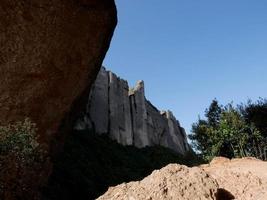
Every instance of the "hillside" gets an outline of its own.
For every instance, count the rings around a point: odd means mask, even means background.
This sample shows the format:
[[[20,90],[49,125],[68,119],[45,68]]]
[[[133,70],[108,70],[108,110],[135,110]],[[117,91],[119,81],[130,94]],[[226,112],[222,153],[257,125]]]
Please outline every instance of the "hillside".
[[[185,164],[190,166],[201,163],[193,153],[189,151],[185,157],[167,148],[159,146],[149,147],[140,149],[133,146],[124,146],[110,139],[105,135],[100,136],[91,132],[85,131],[75,131],[66,139],[66,143],[63,151],[54,161],[54,170],[47,187],[45,188],[44,193],[47,199],[51,200],[62,199],[75,199],[79,200],[88,199],[94,199],[104,193],[110,186],[114,186],[125,182],[142,180],[146,176],[156,169],[160,169],[170,163],[176,163]]]

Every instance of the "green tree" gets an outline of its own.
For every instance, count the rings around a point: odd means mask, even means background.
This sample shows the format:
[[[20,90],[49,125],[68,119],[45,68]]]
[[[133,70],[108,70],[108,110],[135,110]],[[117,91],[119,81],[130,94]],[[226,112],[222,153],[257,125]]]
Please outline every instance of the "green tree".
[[[218,142],[218,150],[215,154],[216,157],[217,155],[229,157],[231,158],[234,157],[242,157],[247,156],[245,149],[245,145],[247,145],[249,137],[248,127],[245,122],[240,113],[237,110],[236,111],[230,103],[224,110],[221,115],[221,117],[218,129],[216,130],[216,134],[218,139],[217,144]]]
[[[250,100],[245,104],[240,105],[239,108],[240,111],[244,117],[246,121],[246,123],[254,124],[255,127],[260,131],[263,136],[263,137],[267,138],[267,99],[262,99],[261,97],[258,101],[254,102],[253,102]]]
[[[223,110],[221,104],[220,106],[218,102],[215,98],[210,105],[208,109],[206,109],[205,114],[206,119],[207,117],[208,124],[212,127],[217,127],[219,123],[220,119],[220,118],[222,111]]]
[[[201,153],[201,154],[205,160],[210,160],[213,156],[214,148],[214,140],[216,140],[217,136],[217,131],[220,120],[220,117],[223,110],[223,108],[218,102],[215,98],[211,103],[208,109],[205,110],[205,115],[206,119],[201,119],[199,118],[197,122],[192,125],[192,134],[189,135],[189,139],[191,139],[192,143],[193,146],[196,151]]]
[[[255,124],[247,120],[247,115],[245,115],[248,107],[242,106],[238,106],[236,109],[231,103],[224,107],[218,105],[217,100],[213,100],[210,106],[205,112],[206,119],[200,119],[192,125],[192,134],[189,135],[189,137],[192,141],[194,147],[202,156],[205,160],[209,161],[215,156],[222,156],[230,158],[236,157],[253,156],[262,159],[266,160],[267,141],[263,134],[259,130],[255,125]]]

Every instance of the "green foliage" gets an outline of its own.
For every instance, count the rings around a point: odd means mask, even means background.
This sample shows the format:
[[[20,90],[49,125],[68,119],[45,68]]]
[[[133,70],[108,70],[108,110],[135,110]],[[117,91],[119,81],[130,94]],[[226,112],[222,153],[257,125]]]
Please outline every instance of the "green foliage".
[[[213,127],[219,126],[218,125],[220,120],[220,116],[222,112],[222,106],[219,105],[217,100],[215,100],[217,99],[213,100],[209,108],[208,110],[207,108],[205,115],[208,120],[209,125]]]
[[[184,157],[168,149],[159,146],[140,149],[130,146],[125,147],[110,139],[106,136],[100,136],[87,131],[75,131],[67,138],[64,150],[55,160],[54,171],[52,175],[48,186],[44,192],[48,199],[54,200],[61,199],[82,199],[94,199],[104,193],[110,186],[114,186],[126,182],[140,180],[151,173],[154,169],[159,169],[170,163],[181,163],[191,165],[193,165],[196,157],[193,152],[188,152],[188,157]]]
[[[0,156],[6,156],[10,154],[14,156],[24,164],[30,164],[36,160],[42,159],[42,152],[41,154],[42,149],[41,149],[39,144],[37,141],[36,129],[36,125],[32,123],[29,119],[27,119],[23,122],[17,122],[16,124],[5,126],[0,127]]]
[[[267,99],[260,99],[256,102],[252,102],[250,99],[245,105],[243,104],[239,106],[239,109],[240,111],[244,117],[247,123],[253,123],[262,134],[265,137],[267,137]]]
[[[35,185],[38,185],[39,177],[41,177],[41,171],[46,161],[46,153],[37,140],[36,129],[36,125],[27,118],[25,121],[6,126],[1,126],[0,129],[0,195],[0,199],[10,198],[15,199],[25,199],[27,196],[32,198],[38,194],[33,194],[38,190]]]
[[[224,107],[218,105],[217,100],[213,100],[210,107],[206,111],[206,120],[200,119],[192,126],[192,134],[189,135],[190,140],[191,139],[195,149],[202,155],[205,160],[209,161],[215,156],[224,156],[229,158],[238,157],[253,156],[262,159],[267,159],[266,154],[267,146],[265,134],[261,132],[252,120],[248,120],[246,113],[252,109],[251,105],[255,106],[255,104],[249,104],[245,106],[238,106],[236,109],[231,103]],[[260,112],[253,109],[255,113],[253,114]]]

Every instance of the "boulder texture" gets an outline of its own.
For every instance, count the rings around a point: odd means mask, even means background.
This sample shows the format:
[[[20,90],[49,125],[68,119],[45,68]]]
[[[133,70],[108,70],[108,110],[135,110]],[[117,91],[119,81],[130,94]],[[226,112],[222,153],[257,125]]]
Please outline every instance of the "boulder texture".
[[[83,97],[88,98],[90,88],[96,77],[109,46],[117,21],[116,9],[114,0],[0,0],[0,114],[0,127],[18,121],[24,121],[26,117],[36,124],[40,141],[47,149],[53,159],[64,142],[64,138],[73,127],[73,120],[86,106],[86,102]],[[0,185],[0,199],[10,200],[17,199],[39,199],[41,195],[39,191],[45,183],[52,169],[52,164],[48,158],[47,162],[38,168],[22,168],[14,161],[2,169],[8,169],[9,174],[0,169],[5,185]],[[10,187],[9,182],[13,184],[17,187]]]
[[[91,84],[95,79],[110,43],[117,20],[115,4],[113,0],[4,0],[0,0],[0,7],[0,108],[0,125],[4,125],[17,121],[23,120],[27,117],[37,124],[38,131],[42,138],[47,140],[58,131],[63,119],[68,119],[68,114],[71,109],[75,107],[73,102],[89,92]],[[79,103],[79,107],[84,106]],[[75,108],[77,112],[80,110]]]
[[[119,143],[125,145],[133,145],[139,148],[142,148],[148,146],[160,145],[172,149],[178,153],[185,154],[189,149],[185,132],[173,115],[170,111],[163,111],[161,112],[146,99],[145,96],[144,81],[138,81],[137,85],[133,88],[129,89],[128,83],[103,67],[100,71],[96,80],[93,86],[89,97],[87,109],[84,116],[76,121],[75,129],[81,130],[92,129],[99,134],[108,134],[110,138],[114,139]]]

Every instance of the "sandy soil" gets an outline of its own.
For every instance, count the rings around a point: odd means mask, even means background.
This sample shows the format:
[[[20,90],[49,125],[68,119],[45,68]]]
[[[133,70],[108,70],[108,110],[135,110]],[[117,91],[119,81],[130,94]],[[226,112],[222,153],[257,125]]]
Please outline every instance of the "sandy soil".
[[[219,157],[214,159],[210,164],[197,167],[189,168],[183,165],[171,164],[159,170],[154,171],[152,174],[141,181],[135,182],[125,183],[115,187],[111,187],[103,196],[99,197],[99,200],[149,200],[228,200],[232,199],[243,200],[267,200],[267,162],[265,162],[252,158],[235,159],[231,160]]]

